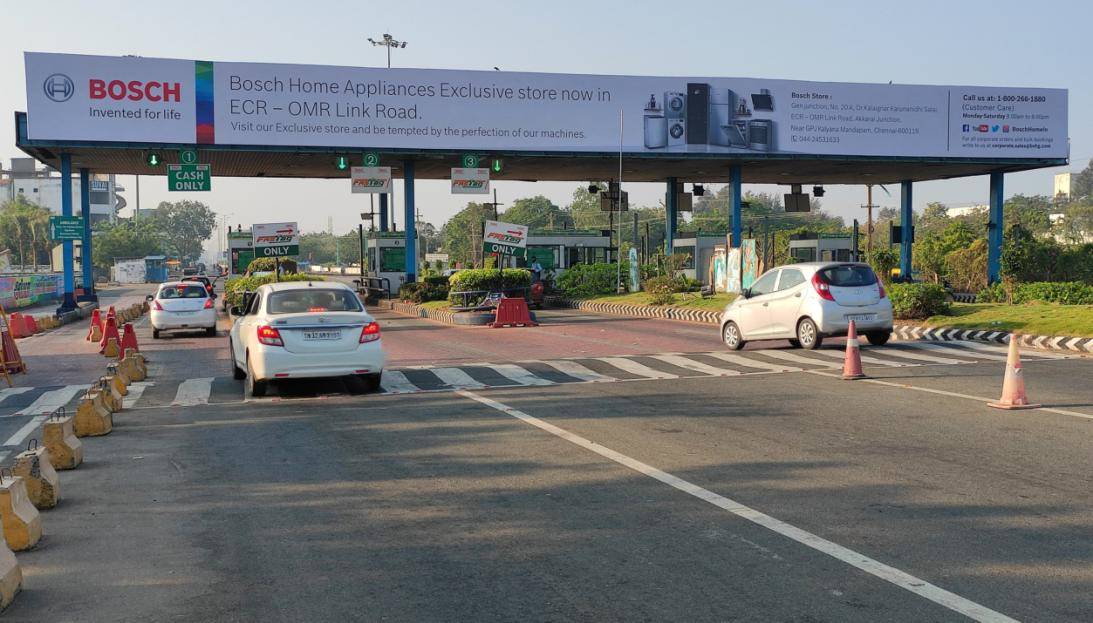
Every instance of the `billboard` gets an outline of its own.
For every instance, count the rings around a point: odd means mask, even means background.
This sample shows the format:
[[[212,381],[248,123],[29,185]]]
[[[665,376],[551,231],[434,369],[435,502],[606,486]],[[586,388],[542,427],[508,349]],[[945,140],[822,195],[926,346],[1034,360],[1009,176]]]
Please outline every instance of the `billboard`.
[[[299,254],[300,234],[296,221],[275,223],[252,224],[252,247],[256,257],[274,257],[295,256]]]
[[[989,86],[935,86],[820,82],[749,78],[660,77],[344,67],[27,53],[25,57],[29,139],[38,140],[356,148],[618,153],[621,115],[623,151],[647,154],[793,154],[900,157],[1067,158],[1067,90]]]

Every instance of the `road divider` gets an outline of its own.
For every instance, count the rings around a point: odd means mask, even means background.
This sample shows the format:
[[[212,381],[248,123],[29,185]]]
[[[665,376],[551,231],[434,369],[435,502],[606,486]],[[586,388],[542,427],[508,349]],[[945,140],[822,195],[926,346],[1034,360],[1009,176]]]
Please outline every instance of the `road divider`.
[[[51,414],[49,419],[43,423],[43,437],[44,443],[49,452],[49,459],[55,470],[69,470],[77,468],[83,461],[83,451],[82,444],[75,434],[75,417],[66,414],[64,408],[60,408]]]
[[[111,411],[105,408],[102,401],[102,389],[92,389],[87,392],[78,407],[76,412],[74,429],[76,437],[99,436],[109,434],[112,430],[113,420]]]
[[[12,550],[4,543],[0,548],[0,610],[5,609],[13,602],[17,594],[21,591],[23,582],[21,568]]]
[[[14,551],[24,551],[33,547],[39,542],[42,532],[40,515],[29,499],[25,480],[5,469],[0,469],[0,520],[8,547]]]
[[[43,445],[39,445],[37,439],[32,439],[28,444],[27,449],[16,456],[12,470],[14,475],[24,479],[30,501],[39,510],[52,508],[56,506],[60,498],[59,478],[51,463],[48,449]]]

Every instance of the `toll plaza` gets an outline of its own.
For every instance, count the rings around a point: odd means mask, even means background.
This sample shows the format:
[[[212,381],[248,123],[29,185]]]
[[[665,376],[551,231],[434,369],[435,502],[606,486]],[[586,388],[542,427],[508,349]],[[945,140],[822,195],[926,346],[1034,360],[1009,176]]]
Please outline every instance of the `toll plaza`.
[[[397,293],[401,285],[407,282],[408,274],[412,274],[413,267],[420,265],[419,240],[415,237],[414,244],[410,245],[414,250],[414,257],[407,257],[407,240],[404,233],[398,232],[374,231],[365,234],[367,265],[367,276],[380,279],[389,296]]]
[[[491,181],[610,181],[617,190],[632,182],[665,183],[668,247],[676,240],[683,183],[729,183],[729,245],[740,246],[742,186],[745,182],[786,185],[786,210],[808,210],[807,186],[898,184],[902,223],[911,223],[915,182],[970,176],[989,177],[988,278],[997,282],[1001,258],[1004,175],[1008,173],[1068,164],[1067,90],[1039,88],[830,83],[751,78],[656,77],[338,67],[29,53],[25,55],[28,110],[15,116],[18,148],[62,173],[63,216],[75,215],[70,180],[96,173],[158,175],[202,181],[193,190],[208,190],[214,177],[346,178],[348,192],[379,194],[380,228],[385,234],[395,218],[391,179],[403,179],[401,250],[406,283],[417,280],[416,180],[450,180],[453,194],[485,195]],[[65,241],[65,310],[76,306],[72,242]],[[92,245],[87,190],[80,197],[85,249]],[[89,251],[83,255],[83,296],[94,297]],[[911,273],[911,239],[907,235],[900,246],[901,275]],[[381,273],[397,251],[377,256]],[[609,203],[621,210],[621,191]]]
[[[529,266],[537,260],[545,272],[553,272],[556,278],[575,265],[602,262],[613,262],[617,251],[612,244],[612,233],[608,230],[583,231],[575,230],[534,230],[528,235],[527,246],[527,258],[513,257],[507,258],[507,265],[511,267],[520,267]]]

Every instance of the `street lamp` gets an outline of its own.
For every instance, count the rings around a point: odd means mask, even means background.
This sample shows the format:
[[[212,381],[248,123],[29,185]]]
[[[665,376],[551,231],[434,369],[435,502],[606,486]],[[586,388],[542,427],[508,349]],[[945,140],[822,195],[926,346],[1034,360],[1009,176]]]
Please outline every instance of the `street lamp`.
[[[383,33],[381,41],[374,40],[370,36],[367,40],[374,46],[383,46],[387,48],[387,67],[391,68],[391,48],[405,48],[408,42],[395,40],[389,33]]]

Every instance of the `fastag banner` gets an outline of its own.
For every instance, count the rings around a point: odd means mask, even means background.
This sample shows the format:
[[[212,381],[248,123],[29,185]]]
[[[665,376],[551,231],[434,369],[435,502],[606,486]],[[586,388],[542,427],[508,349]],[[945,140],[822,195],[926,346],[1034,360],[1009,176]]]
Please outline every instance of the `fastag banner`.
[[[624,152],[647,154],[788,154],[947,158],[1067,158],[1067,90],[1009,86],[936,86],[796,81],[758,78],[662,77],[346,67],[29,53],[25,55],[29,139],[40,140],[349,148],[618,153],[621,141]]]

